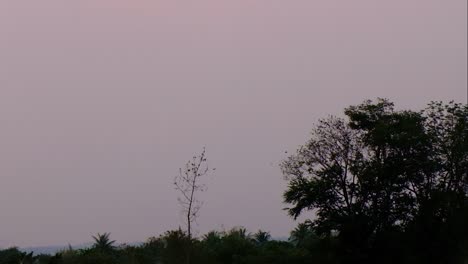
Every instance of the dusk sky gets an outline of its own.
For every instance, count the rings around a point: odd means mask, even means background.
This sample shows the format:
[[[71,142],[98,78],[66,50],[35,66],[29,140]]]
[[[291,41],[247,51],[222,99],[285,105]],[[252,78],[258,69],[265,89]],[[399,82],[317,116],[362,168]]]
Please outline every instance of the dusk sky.
[[[209,189],[200,198],[205,202],[196,227],[199,235],[213,229],[221,230],[241,225],[254,232],[260,228],[271,231],[273,236],[287,236],[296,223],[283,211],[282,194],[286,186],[278,165],[280,161],[306,141],[315,121],[330,114],[341,115],[344,107],[378,97],[390,98],[401,109],[421,109],[431,100],[467,102],[467,0],[310,0],[194,1],[122,0],[36,1],[2,0],[0,6],[0,247],[78,244],[89,241],[94,233],[110,232],[118,242],[142,241],[184,224],[172,179],[187,160],[206,146],[209,165],[218,169],[204,180]]]

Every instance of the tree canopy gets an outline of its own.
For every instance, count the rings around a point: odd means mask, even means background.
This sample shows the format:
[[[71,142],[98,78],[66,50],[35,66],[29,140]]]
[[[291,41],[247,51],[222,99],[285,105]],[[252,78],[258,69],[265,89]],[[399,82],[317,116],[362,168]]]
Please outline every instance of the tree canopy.
[[[360,262],[372,259],[372,254],[379,252],[388,254],[390,259],[405,255],[402,251],[389,250],[386,244],[393,238],[405,239],[414,253],[428,256],[426,260],[443,262],[450,258],[462,257],[462,250],[455,250],[466,241],[468,182],[468,106],[454,103],[433,102],[423,111],[395,111],[393,103],[381,98],[377,102],[367,101],[362,104],[345,109],[345,118],[331,117],[320,120],[313,130],[311,139],[294,154],[285,160],[281,166],[289,185],[284,195],[285,202],[291,204],[287,212],[296,219],[304,210],[311,210],[317,213],[311,224],[314,231],[324,237],[337,236],[340,243],[341,255],[350,262]],[[451,246],[441,245],[448,233],[439,231],[444,230],[450,233]],[[437,254],[431,256],[431,250]]]

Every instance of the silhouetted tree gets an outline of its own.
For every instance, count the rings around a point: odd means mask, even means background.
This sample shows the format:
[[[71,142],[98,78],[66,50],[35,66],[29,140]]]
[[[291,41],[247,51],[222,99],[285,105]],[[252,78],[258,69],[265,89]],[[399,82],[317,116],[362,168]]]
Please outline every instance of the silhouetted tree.
[[[110,233],[104,233],[102,234],[98,233],[97,235],[92,237],[94,240],[93,248],[103,252],[108,252],[113,250],[114,248],[115,240],[110,240]]]
[[[174,182],[175,187],[181,195],[178,199],[179,202],[185,215],[187,228],[187,234],[190,241],[192,238],[192,224],[194,223],[198,216],[202,203],[198,198],[197,193],[206,190],[206,185],[200,182],[200,179],[215,169],[210,169],[207,163],[206,150],[204,147],[200,155],[194,157],[187,162],[184,169],[180,168],[179,171],[179,175],[175,177]],[[190,263],[191,250],[189,245],[187,252],[187,263]]]
[[[180,168],[179,171],[179,175],[175,178],[174,183],[176,190],[178,190],[181,195],[178,200],[181,205],[186,218],[187,233],[190,238],[192,237],[192,224],[197,219],[200,208],[201,208],[202,202],[198,199],[197,192],[202,192],[206,189],[206,185],[200,182],[200,178],[207,175],[209,173],[210,169],[207,163],[206,150],[204,147],[203,150],[199,156],[194,156],[191,160],[187,162],[184,169]]]
[[[185,263],[191,260],[187,259],[192,256],[190,255],[182,253],[187,252],[187,249],[191,249],[192,239],[184,232],[180,229],[172,231],[167,232],[159,238],[163,242],[164,250],[162,255],[163,259],[163,263],[169,263],[180,264]]]
[[[256,243],[261,246],[262,245],[266,244],[271,239],[271,235],[270,233],[265,231],[260,230],[253,234],[253,237]]]
[[[309,245],[316,239],[318,239],[311,227],[311,225],[307,222],[305,223],[301,223],[293,230],[290,233],[289,241],[292,243],[296,246],[302,248],[308,248]]]
[[[420,246],[425,251],[438,249],[443,240],[431,227],[448,227],[444,224],[466,209],[468,158],[467,137],[468,107],[452,103],[445,105],[441,103],[432,103],[424,112],[404,111],[395,111],[393,103],[380,98],[376,103],[367,101],[360,105],[347,108],[345,113],[349,120],[335,117],[320,120],[312,132],[312,138],[294,154],[282,163],[282,170],[289,183],[288,189],[284,194],[285,202],[292,204],[288,211],[295,219],[305,210],[314,210],[317,216],[312,222],[312,229],[320,235],[328,237],[337,236],[341,245],[339,254],[344,262],[353,262],[371,261],[371,257],[378,250],[376,241],[389,240],[381,238],[401,238],[403,233],[409,231],[435,236],[431,239],[413,236],[414,244]],[[449,249],[433,253],[445,256],[437,260],[441,263],[449,254]],[[390,254],[388,250],[382,249],[382,253]]]
[[[0,250],[0,264],[18,264],[26,255],[26,254],[18,250],[18,248],[8,248],[10,249]]]

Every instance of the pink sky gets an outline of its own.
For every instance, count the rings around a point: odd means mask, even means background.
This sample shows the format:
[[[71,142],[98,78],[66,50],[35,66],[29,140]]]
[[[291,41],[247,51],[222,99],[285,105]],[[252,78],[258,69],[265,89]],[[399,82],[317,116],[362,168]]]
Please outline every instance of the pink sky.
[[[209,163],[218,169],[215,176],[206,179],[209,189],[203,196],[205,202],[197,229],[201,232],[241,225],[253,231],[261,228],[272,232],[273,236],[286,236],[296,223],[285,214],[281,197],[285,185],[278,167],[285,150],[291,151],[306,141],[315,120],[330,114],[340,114],[343,108],[368,98],[387,97],[403,108],[421,109],[430,100],[466,101],[467,83],[467,0],[360,0],[348,1],[318,0],[281,1],[277,0],[233,1],[205,0],[186,2],[173,1],[97,0],[69,1],[54,0],[26,1],[7,0],[0,3],[0,210],[0,246],[63,245],[89,241],[92,233],[109,232],[119,241],[140,241],[183,224],[171,180],[186,160],[206,146]]]

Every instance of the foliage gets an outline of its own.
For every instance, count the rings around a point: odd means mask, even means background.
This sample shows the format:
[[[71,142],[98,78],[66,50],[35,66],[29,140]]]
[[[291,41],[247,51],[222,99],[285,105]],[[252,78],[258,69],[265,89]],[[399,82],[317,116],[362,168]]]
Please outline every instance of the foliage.
[[[444,104],[433,101],[425,111],[395,111],[393,103],[380,98],[376,103],[367,101],[360,105],[347,108],[345,112],[347,119],[331,117],[319,121],[312,133],[312,138],[294,154],[282,163],[282,170],[290,185],[284,195],[285,201],[293,206],[288,209],[290,215],[296,219],[304,210],[314,210],[317,216],[311,223],[312,228],[321,238],[337,240],[335,255],[340,256],[343,263],[374,263],[385,255],[390,263],[418,260],[427,263],[444,263],[449,259],[461,258],[466,252],[461,245],[466,245],[468,181],[468,106],[454,103]]]
[[[211,231],[199,239],[190,239],[186,233],[180,230],[169,231],[158,237],[151,237],[147,242],[137,246],[125,246],[113,247],[113,250],[102,250],[96,245],[90,248],[78,250],[68,249],[53,256],[43,255],[34,257],[14,249],[0,251],[0,264],[17,264],[29,256],[38,264],[109,264],[126,264],[167,263],[172,264],[185,263],[186,255],[184,251],[187,247],[187,243],[191,243],[193,250],[190,262],[207,264],[242,263],[248,264],[277,263],[308,263],[311,257],[307,250],[300,249],[291,243],[272,240],[268,232],[260,231],[252,235],[244,228],[238,227],[225,232]]]
[[[8,248],[10,249],[2,250],[0,252],[0,264],[18,264],[20,260],[22,260],[26,255],[25,253],[21,252],[16,248]]]
[[[94,243],[93,248],[99,251],[104,252],[112,251],[114,248],[115,241],[114,240],[110,240],[110,233],[104,233],[102,234],[98,233],[97,235],[92,237],[94,241]]]
[[[266,244],[271,238],[271,237],[270,233],[265,231],[259,230],[257,233],[253,234],[253,238],[256,243],[261,246],[262,245]]]

